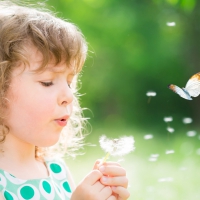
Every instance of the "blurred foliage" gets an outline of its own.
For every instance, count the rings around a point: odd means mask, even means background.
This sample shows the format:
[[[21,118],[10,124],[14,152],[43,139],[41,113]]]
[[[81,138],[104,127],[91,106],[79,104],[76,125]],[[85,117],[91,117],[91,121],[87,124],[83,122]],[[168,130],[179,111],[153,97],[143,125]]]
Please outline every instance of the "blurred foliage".
[[[123,165],[126,169],[130,182],[131,199],[152,200],[158,199],[167,200],[186,200],[191,199],[196,200],[200,199],[200,194],[198,188],[200,175],[198,171],[200,150],[199,141],[199,128],[193,125],[198,125],[200,117],[199,96],[192,101],[184,100],[167,88],[168,84],[175,84],[183,88],[191,76],[199,71],[200,63],[200,1],[194,0],[128,0],[124,1],[116,0],[48,0],[47,4],[57,15],[74,23],[80,28],[85,36],[89,46],[88,58],[80,78],[82,82],[80,91],[83,95],[81,99],[81,106],[91,109],[85,111],[85,115],[91,117],[91,123],[94,128],[93,134],[86,138],[86,142],[98,145],[86,147],[86,155],[73,161],[67,160],[68,164],[75,176],[77,184],[91,168],[96,159],[102,157],[104,153],[100,149],[98,143],[98,137],[103,134],[115,137],[123,135],[134,135],[136,143],[136,150],[125,158]],[[183,117],[192,117],[194,124],[182,124]],[[166,116],[173,116],[173,122],[167,124],[162,120]],[[149,91],[154,91],[158,94],[151,98],[145,95]],[[188,137],[186,132],[194,129],[196,135]],[[143,138],[148,134],[153,134],[153,140],[147,140]],[[149,160],[152,155],[159,156],[155,162]],[[173,127],[175,132],[170,134],[166,127]],[[167,154],[166,150],[174,150],[173,154]]]
[[[84,114],[92,118],[92,122],[97,122],[101,120],[101,124],[116,124],[141,126],[144,122],[147,127],[154,126],[167,115],[171,115],[178,118],[185,116],[193,117],[194,122],[198,123],[200,108],[198,108],[199,98],[189,101],[182,99],[167,88],[167,85],[171,83],[184,87],[187,81],[194,73],[198,72],[200,63],[200,38],[199,40],[200,30],[199,18],[200,2],[193,0],[129,0],[125,1],[115,0],[50,0],[46,3],[56,12],[58,16],[69,20],[76,24],[83,32],[89,45],[89,53],[81,79],[82,83],[80,93],[84,94],[81,101],[82,106],[92,110]],[[157,96],[152,98],[149,104],[146,92],[150,90],[156,91]],[[175,26],[167,26],[167,22],[175,22]]]

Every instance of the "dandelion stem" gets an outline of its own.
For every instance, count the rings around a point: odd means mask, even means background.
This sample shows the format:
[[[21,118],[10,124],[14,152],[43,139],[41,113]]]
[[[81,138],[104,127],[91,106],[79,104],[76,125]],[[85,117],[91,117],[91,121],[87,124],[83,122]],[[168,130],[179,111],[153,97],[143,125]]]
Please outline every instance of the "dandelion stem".
[[[103,161],[104,164],[109,157],[110,155],[109,151],[104,158]]]

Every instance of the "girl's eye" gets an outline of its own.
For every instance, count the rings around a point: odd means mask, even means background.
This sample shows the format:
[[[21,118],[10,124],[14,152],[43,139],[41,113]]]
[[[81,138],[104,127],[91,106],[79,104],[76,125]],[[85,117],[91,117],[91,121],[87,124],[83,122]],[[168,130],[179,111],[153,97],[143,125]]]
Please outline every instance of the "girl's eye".
[[[43,86],[47,87],[53,85],[53,84],[52,80],[51,82],[40,82]]]

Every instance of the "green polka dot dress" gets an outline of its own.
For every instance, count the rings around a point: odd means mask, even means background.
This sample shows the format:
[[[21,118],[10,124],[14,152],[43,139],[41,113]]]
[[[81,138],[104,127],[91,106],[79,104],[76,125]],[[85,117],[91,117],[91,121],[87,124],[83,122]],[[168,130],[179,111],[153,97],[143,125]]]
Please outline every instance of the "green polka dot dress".
[[[2,194],[5,200],[69,200],[72,192],[70,186],[68,182],[68,176],[66,166],[63,160],[57,160],[55,161],[46,161],[46,163],[49,173],[49,177],[47,178],[41,179],[37,179],[25,180],[19,179],[5,171],[0,169],[0,191]]]

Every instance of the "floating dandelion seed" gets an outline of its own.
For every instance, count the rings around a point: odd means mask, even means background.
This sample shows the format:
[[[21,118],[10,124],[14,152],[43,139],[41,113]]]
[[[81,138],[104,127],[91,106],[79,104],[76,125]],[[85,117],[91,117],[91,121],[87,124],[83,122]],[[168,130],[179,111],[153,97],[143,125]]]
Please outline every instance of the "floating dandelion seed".
[[[157,161],[157,157],[150,157],[149,160],[150,162],[154,162]]]
[[[180,170],[183,171],[187,170],[187,168],[185,167],[180,167]]]
[[[196,131],[189,131],[186,133],[188,137],[194,137],[196,135]]]
[[[153,138],[153,135],[152,134],[148,134],[143,137],[145,138],[143,139],[148,140]]]
[[[164,121],[166,122],[170,122],[173,121],[173,117],[169,116],[170,117],[164,117]]]
[[[200,149],[199,147],[196,151],[196,154],[199,155],[200,155]]]
[[[128,137],[126,136],[116,139],[109,139],[104,135],[100,137],[99,142],[102,149],[107,153],[104,159],[103,160],[104,163],[110,155],[113,156],[121,156],[125,155],[129,153],[135,149],[134,144],[134,138],[131,136]]]
[[[166,150],[167,151],[164,153],[168,154],[172,154],[176,152],[173,150]]]
[[[192,118],[186,117],[188,118],[183,118],[183,122],[184,124],[188,124],[192,123],[193,119],[192,121]]]
[[[173,133],[175,131],[174,128],[170,127],[167,127],[167,131],[171,133]]]
[[[151,157],[157,157],[155,158],[159,157],[159,154],[151,154]]]
[[[151,97],[155,97],[156,96],[156,92],[152,91],[148,91],[146,94],[146,96],[148,96],[149,97],[148,102],[149,103],[150,103]]]
[[[162,178],[158,179],[158,182],[170,182],[174,181],[173,177],[165,177],[167,178]]]
[[[167,22],[166,25],[169,26],[176,26],[176,23],[174,22]]]
[[[153,162],[157,161],[157,160],[159,156],[159,154],[151,154],[150,159],[149,157],[149,161]]]

